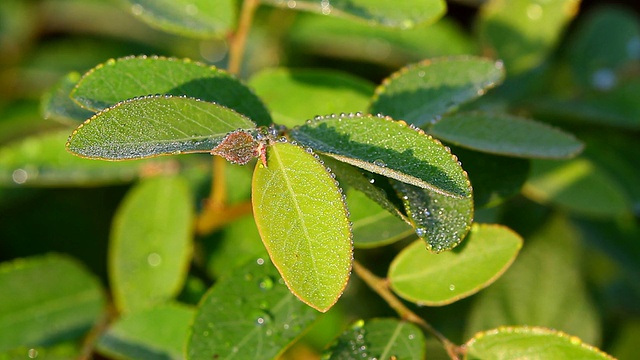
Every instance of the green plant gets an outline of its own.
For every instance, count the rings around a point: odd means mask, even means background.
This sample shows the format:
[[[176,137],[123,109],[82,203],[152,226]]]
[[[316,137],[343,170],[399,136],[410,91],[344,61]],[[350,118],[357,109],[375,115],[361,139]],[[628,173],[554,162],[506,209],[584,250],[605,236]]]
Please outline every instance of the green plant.
[[[65,228],[91,235],[94,218],[110,223],[107,250],[89,246],[82,260],[96,272],[95,258],[107,259],[108,297],[96,276],[66,255],[24,256],[11,239],[0,267],[0,288],[10,296],[0,300],[0,356],[88,357],[95,352],[111,358],[263,359],[303,357],[307,351],[323,352],[323,358],[417,359],[426,357],[477,359],[541,357],[547,359],[611,358],[591,343],[622,357],[632,344],[638,321],[623,321],[610,291],[624,283],[630,304],[640,295],[632,277],[638,273],[637,234],[637,150],[640,31],[636,17],[614,8],[602,8],[583,18],[567,41],[567,51],[555,51],[566,26],[577,15],[578,1],[487,1],[477,13],[477,43],[448,20],[444,1],[268,1],[228,1],[156,2],[126,0],[127,9],[159,32],[127,19],[138,30],[122,35],[171,56],[120,56],[97,65],[86,55],[89,71],[66,73],[42,99],[41,112],[62,126],[4,144],[0,152],[0,202],[15,204],[39,198],[38,187],[94,187],[118,198],[111,204],[84,204],[77,189],[64,193],[92,212]],[[53,0],[28,4],[10,0],[0,7],[18,21],[3,30],[19,40],[21,14],[51,6],[68,6],[70,15],[118,11],[108,3]],[[22,127],[16,100],[2,102],[8,140],[28,130]],[[307,67],[319,53],[321,60],[347,58],[329,68]],[[604,326],[590,293],[595,289],[606,317]],[[364,63],[376,82],[357,76]],[[621,334],[614,339],[603,336],[603,329],[615,328]],[[220,58],[222,40],[227,35],[228,57]],[[599,34],[614,27],[605,46]],[[116,33],[119,25],[92,25]],[[637,305],[626,306],[623,313],[637,314]],[[137,180],[131,187],[106,187]],[[203,64],[218,61],[221,68]],[[280,61],[291,67],[272,67]]]

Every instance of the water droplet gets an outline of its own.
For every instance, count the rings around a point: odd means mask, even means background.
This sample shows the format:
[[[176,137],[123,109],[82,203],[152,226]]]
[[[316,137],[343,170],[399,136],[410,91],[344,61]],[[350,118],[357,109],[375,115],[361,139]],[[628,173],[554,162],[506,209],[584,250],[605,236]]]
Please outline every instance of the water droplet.
[[[32,348],[28,350],[28,357],[32,359],[36,358],[38,355],[38,351],[36,349]]]
[[[258,281],[258,285],[261,290],[269,290],[273,288],[274,282],[272,278],[268,276],[265,276]]]
[[[601,90],[608,90],[614,87],[617,82],[617,78],[613,70],[606,68],[602,68],[604,69],[600,69],[593,73],[592,78],[592,84],[596,89]]]
[[[419,70],[418,75],[420,78],[424,77],[426,73],[424,72],[426,71],[420,71]]]
[[[261,326],[264,325],[265,321],[265,318],[261,317],[258,317],[256,320],[256,324]]]
[[[374,184],[375,183],[375,179],[374,178],[370,178],[372,179],[369,179],[369,183]]]
[[[415,339],[415,334],[409,334],[408,337],[409,340],[411,340]]]
[[[28,180],[29,176],[29,175],[26,170],[22,169],[17,169],[13,171],[12,176],[12,180],[17,184],[23,184]]]
[[[156,267],[160,265],[162,262],[162,256],[157,253],[153,252],[153,253],[148,254],[147,259],[148,264],[152,267]]]
[[[305,151],[310,154],[313,153],[313,149],[309,147],[308,147],[304,149],[306,150]]]
[[[256,261],[257,264],[259,265],[263,265],[265,261],[263,258],[258,258]]]
[[[424,216],[429,217],[431,216],[431,211],[430,213],[429,209],[425,208],[423,211]]]
[[[427,232],[425,228],[419,227],[415,229],[415,232],[418,237],[423,237],[425,236]]]
[[[316,121],[318,121],[323,120],[323,116],[317,115],[314,117],[315,122]]]
[[[296,1],[292,0],[288,0],[290,1],[287,1],[287,7],[289,7],[291,9],[295,8],[297,5]]]
[[[454,284],[450,284],[449,286],[449,290],[452,291],[454,291],[456,287],[455,286]]]
[[[539,4],[533,3],[528,6],[526,11],[527,15],[528,18],[532,20],[538,20],[542,17],[543,13],[543,9],[541,5]]]
[[[377,159],[373,161],[373,164],[380,167],[386,167],[387,165],[384,161],[380,159]]]
[[[289,324],[285,323],[283,326],[284,329],[287,330],[291,327],[290,326]]]
[[[575,345],[580,345],[582,342],[580,338],[575,336],[571,336],[570,338],[570,342]]]

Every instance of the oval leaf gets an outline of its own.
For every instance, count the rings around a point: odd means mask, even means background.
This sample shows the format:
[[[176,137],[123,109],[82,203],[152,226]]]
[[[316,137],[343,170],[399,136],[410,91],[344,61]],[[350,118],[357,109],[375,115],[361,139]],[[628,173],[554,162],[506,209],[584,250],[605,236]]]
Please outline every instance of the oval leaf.
[[[191,197],[187,183],[180,177],[157,177],[144,180],[130,191],[115,214],[110,240],[109,257],[109,277],[116,306],[122,311],[133,311],[147,308],[153,305],[165,302],[175,296],[180,290],[186,277],[192,249],[191,234],[193,212]]]
[[[324,354],[323,359],[335,360],[340,359],[393,359],[402,360],[425,359],[425,339],[420,328],[409,322],[392,319],[373,319],[365,322],[361,320],[356,322],[352,327],[339,336],[331,347]]]
[[[124,100],[155,94],[185,96],[219,104],[237,111],[261,125],[271,124],[271,118],[264,105],[249,88],[232,75],[223,70],[186,59],[182,60],[170,58],[144,57],[130,57],[108,61],[94,68],[84,75],[71,94],[72,98],[84,107],[94,111],[100,111]]]
[[[322,312],[326,311],[335,303],[342,293],[347,283],[351,269],[352,253],[351,231],[346,208],[342,194],[336,182],[321,162],[315,157],[299,147],[288,143],[275,143],[267,148],[267,168],[260,162],[256,167],[253,178],[252,193],[253,212],[259,232],[273,262],[277,267],[290,290],[304,302]]]
[[[72,134],[67,143],[68,150],[82,157],[110,160],[122,160],[183,153],[209,152],[223,141],[229,132],[237,130],[253,130],[256,124],[237,112],[219,105],[189,98],[165,96],[151,96],[122,102],[95,115],[77,128]]]
[[[391,2],[384,0],[333,0],[329,1],[323,0],[298,0],[294,2],[285,2],[281,0],[265,0],[265,2],[277,5],[285,5],[289,8],[320,13],[324,15],[332,15],[344,17],[361,19],[371,23],[391,27],[408,28],[428,22],[434,22],[446,12],[446,3],[442,0],[404,0],[400,2]]]
[[[501,155],[530,158],[545,158],[556,159],[572,157],[582,151],[584,145],[573,136],[553,127],[529,119],[502,114],[468,113],[462,113],[445,117],[430,128],[429,133],[443,141],[478,151]]]
[[[252,77],[249,83],[270,108],[277,123],[291,127],[302,124],[307,120],[318,114],[364,111],[367,107],[375,87],[368,81],[343,72],[324,69],[303,69],[298,70],[282,68],[263,70]]]
[[[425,241],[427,250],[438,253],[453,248],[460,243],[470,229],[474,211],[472,197],[460,198],[455,198],[443,195],[427,189],[422,189],[412,185],[394,181],[392,184],[404,204],[407,215],[415,229],[415,233]]]
[[[274,267],[266,260],[261,258],[246,265],[218,281],[204,297],[198,307],[187,348],[187,360],[240,359],[270,360],[275,358],[306,329],[312,324],[317,317],[318,313],[298,300],[287,288]]]
[[[493,359],[497,360],[528,359],[562,360],[571,359],[598,360],[612,360],[613,358],[594,347],[585,344],[578,338],[559,331],[538,327],[503,327],[496,329],[479,333],[466,343],[467,353],[465,359]]]
[[[235,23],[235,0],[219,0],[215,1],[203,0],[126,0],[130,5],[131,12],[150,25],[159,29],[181,35],[206,38],[215,37],[221,37],[231,30]]]
[[[440,143],[418,129],[408,126],[405,122],[368,115],[350,114],[346,116],[319,117],[300,127],[292,129],[290,135],[302,144],[336,159],[378,174],[452,197],[464,198],[471,196],[471,188],[466,174],[452,154]]]
[[[439,306],[448,304],[476,293],[489,285],[504,273],[514,260],[522,245],[522,239],[510,229],[498,225],[474,224],[463,246],[458,250],[451,251],[436,255],[424,250],[423,241],[417,241],[402,251],[393,261],[389,269],[388,277],[392,290],[405,299],[418,303],[431,306]]]
[[[48,255],[12,261],[0,264],[0,287],[5,295],[0,298],[0,352],[21,346],[46,345],[85,335],[99,319],[105,309],[105,299],[98,279],[75,261],[65,256],[55,255]],[[25,350],[23,357],[27,354]]]
[[[375,114],[379,113],[397,119],[401,119],[420,127],[438,120],[440,116],[455,109],[460,105],[472,100],[482,95],[489,89],[502,82],[504,75],[502,63],[486,59],[473,57],[453,57],[449,58],[438,58],[425,61],[405,67],[390,76],[378,87],[369,111]]]

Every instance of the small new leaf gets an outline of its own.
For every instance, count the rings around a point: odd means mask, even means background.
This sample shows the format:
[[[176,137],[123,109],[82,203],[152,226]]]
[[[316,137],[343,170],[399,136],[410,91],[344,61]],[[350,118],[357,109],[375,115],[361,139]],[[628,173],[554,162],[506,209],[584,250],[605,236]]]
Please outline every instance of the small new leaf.
[[[259,150],[261,145],[258,141],[256,141],[252,135],[243,131],[236,131],[231,133],[230,133],[224,138],[220,144],[211,150],[211,154],[221,156],[232,163],[242,165],[246,164],[254,158],[258,157],[261,154]]]

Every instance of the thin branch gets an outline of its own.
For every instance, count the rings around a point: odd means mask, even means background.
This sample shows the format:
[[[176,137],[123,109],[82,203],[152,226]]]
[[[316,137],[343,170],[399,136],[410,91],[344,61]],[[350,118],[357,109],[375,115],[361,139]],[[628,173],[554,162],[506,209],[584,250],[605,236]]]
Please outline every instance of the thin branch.
[[[259,4],[259,0],[244,0],[242,7],[238,27],[236,31],[232,36],[230,40],[229,51],[229,61],[228,72],[235,74],[239,74],[240,72],[247,39],[251,26],[255,12]]]

